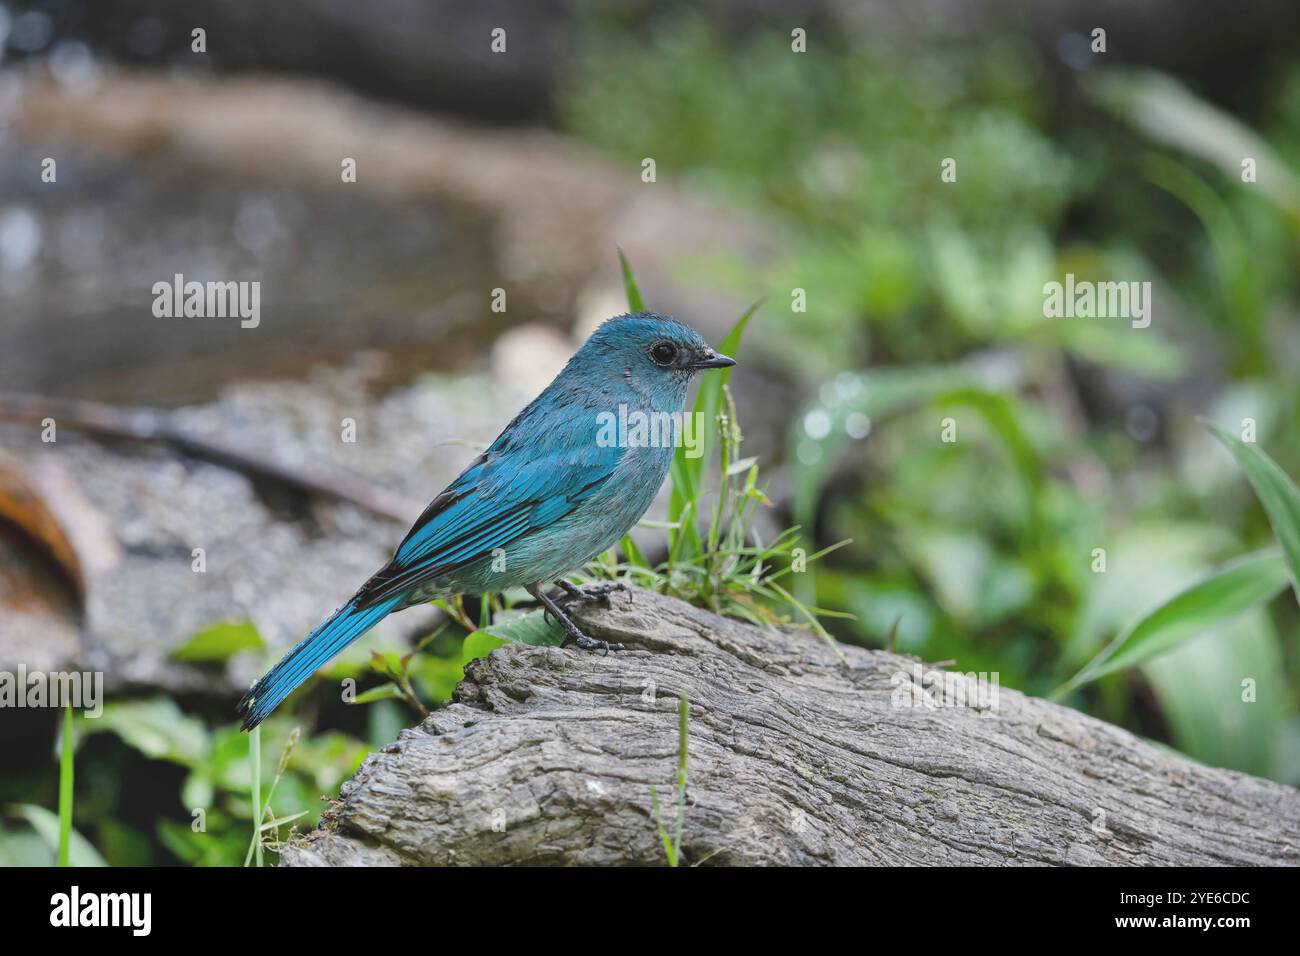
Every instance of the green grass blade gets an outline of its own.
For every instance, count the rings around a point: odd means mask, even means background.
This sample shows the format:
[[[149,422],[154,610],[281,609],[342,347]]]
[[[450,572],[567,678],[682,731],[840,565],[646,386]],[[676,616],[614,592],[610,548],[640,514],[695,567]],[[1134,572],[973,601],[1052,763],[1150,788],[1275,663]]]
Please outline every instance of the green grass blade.
[[[618,248],[618,253],[626,297],[627,297],[630,312],[643,312],[647,310],[631,268],[622,250]]]
[[[1205,426],[1229,449],[1246,475],[1256,494],[1284,551],[1291,576],[1293,588],[1300,602],[1300,490],[1284,471],[1263,451],[1254,445],[1243,442],[1213,423],[1204,422]]]
[[[668,516],[669,522],[679,522],[687,504],[699,505],[701,475],[710,455],[710,444],[716,430],[716,420],[721,407],[724,387],[729,383],[732,367],[708,372],[702,375],[692,412],[703,424],[698,457],[687,458],[685,446],[676,450],[670,470],[671,485]],[[718,348],[721,353],[735,357],[749,321],[763,302],[758,300],[745,310]],[[677,534],[685,536],[691,548],[690,557],[701,556],[704,549],[693,521],[684,525]]]
[[[253,820],[253,833],[248,852],[243,865],[248,866],[251,860],[257,868],[263,866],[263,852],[261,834],[261,825],[264,815],[264,808],[261,798],[261,761],[260,736],[261,727],[254,727],[248,736],[251,768],[251,789]]]
[[[821,624],[816,615],[809,607],[784,588],[768,580],[767,585],[785,602],[795,609],[806,621],[809,625],[827,644],[841,662],[847,661],[836,640]]]
[[[1149,660],[1208,629],[1276,596],[1287,585],[1288,573],[1285,562],[1276,550],[1247,555],[1224,566],[1171,598],[1121,633],[1074,677],[1053,692],[1052,698],[1056,699],[1089,682],[1107,674]]]
[[[689,718],[689,701],[684,691],[679,694],[678,710],[679,720],[679,750],[678,773],[678,788],[685,790],[687,782]]]
[[[628,564],[644,568],[650,567],[645,557],[638,547],[630,534],[625,534],[620,541],[620,547],[626,557]]]
[[[668,515],[674,530],[669,531],[669,548],[675,559],[695,560],[704,554],[703,543],[694,522],[694,503],[698,500],[699,494],[695,471],[680,452],[675,455],[670,466],[670,492]],[[681,542],[689,546],[689,554],[683,554]],[[691,521],[682,521],[689,509],[691,513]]]
[[[661,809],[657,794],[657,790],[652,784],[651,789],[652,809],[661,841],[665,851],[666,858],[670,867],[677,867],[677,862],[672,842],[663,824]]]
[[[63,727],[62,748],[60,758],[58,866],[63,867],[69,866],[72,828],[74,771],[74,749],[73,716],[71,705],[65,707]]]
[[[724,390],[729,383],[734,368],[727,368],[710,371],[702,375],[693,411],[703,415],[704,428],[700,449],[701,453],[698,457],[686,459],[684,447],[677,450],[677,455],[692,472],[693,480],[697,483],[710,454],[710,439],[713,435],[713,424],[722,405]],[[749,306],[738,319],[717,349],[721,353],[735,358],[739,351],[742,338],[749,322],[764,300],[760,299]]]
[[[280,826],[290,823],[308,815],[309,810],[304,810],[279,818],[274,818],[262,824],[261,831],[266,832],[274,829]]]

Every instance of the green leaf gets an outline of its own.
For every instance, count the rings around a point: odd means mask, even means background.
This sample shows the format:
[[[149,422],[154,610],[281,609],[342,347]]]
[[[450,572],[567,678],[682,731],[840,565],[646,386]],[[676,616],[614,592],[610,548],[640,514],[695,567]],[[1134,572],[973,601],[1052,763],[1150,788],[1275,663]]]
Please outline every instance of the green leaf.
[[[1102,106],[1126,120],[1154,141],[1176,148],[1215,165],[1229,182],[1241,183],[1241,161],[1244,156],[1256,158],[1259,169],[1270,171],[1250,187],[1292,215],[1300,214],[1300,178],[1267,140],[1231,115],[1197,96],[1176,79],[1155,71],[1109,70],[1093,75],[1085,84],[1085,90]]]
[[[967,406],[979,413],[998,436],[1008,451],[1018,472],[1026,486],[1034,487],[1041,483],[1043,470],[1036,451],[1027,437],[1020,423],[1020,416],[1011,397],[1006,394],[978,388],[963,387],[938,396],[939,403],[949,403]]]
[[[350,703],[354,705],[362,705],[385,699],[399,698],[403,697],[402,689],[394,683],[389,682],[370,689],[356,696]]]
[[[1263,451],[1254,445],[1242,442],[1223,429],[1212,423],[1204,422],[1205,426],[1222,441],[1236,459],[1253,488],[1285,553],[1297,599],[1300,600],[1300,490],[1281,468]]]
[[[1147,661],[1259,604],[1268,602],[1287,585],[1288,573],[1280,554],[1274,550],[1248,555],[1231,562],[1162,604],[1125,630],[1073,678],[1055,691],[1051,697],[1059,698],[1080,686],[1107,674]]]
[[[260,649],[265,646],[255,626],[249,620],[218,623],[198,633],[185,644],[172,652],[171,657],[177,660],[195,662],[224,662],[240,651]]]
[[[489,628],[477,631],[467,637],[465,642],[466,654],[471,650],[480,651],[474,657],[480,657],[507,642],[511,641],[538,646],[558,646],[563,642],[564,636],[560,628],[547,621],[543,610],[536,610],[518,617],[495,623]]]
[[[149,700],[123,701],[106,704],[100,719],[82,721],[82,732],[88,734],[108,731],[116,734],[127,744],[152,759],[164,759],[193,768],[209,753],[209,732],[200,718],[184,714],[171,698],[158,697]]]
[[[1082,577],[1083,597],[1064,641],[1051,682],[1061,684],[1089,661],[1104,642],[1151,609],[1154,603],[1183,590],[1187,583],[1204,577],[1219,561],[1219,557],[1237,547],[1237,538],[1222,527],[1190,520],[1163,520],[1153,518],[1129,521],[1109,537],[1106,549],[1107,573],[1088,573]]]
[[[158,821],[158,836],[166,848],[183,861],[191,865],[197,865],[204,857],[203,842],[209,834],[192,832],[189,825],[165,818]]]
[[[43,807],[32,804],[23,804],[16,808],[18,812],[31,826],[54,852],[58,852],[60,837],[60,822],[58,816]],[[107,863],[91,843],[77,831],[71,829],[69,845],[69,865],[76,867],[106,867]]]
[[[401,658],[394,652],[382,652],[371,650],[370,668],[372,672],[400,681],[404,671]]]
[[[54,857],[45,841],[31,829],[14,829],[0,830],[0,867],[44,867],[52,864]]]
[[[415,684],[423,691],[423,695],[434,701],[441,702],[449,700],[455,688],[463,678],[463,661],[474,658],[450,657],[445,658],[422,653],[412,661],[411,675]],[[495,646],[499,646],[495,638],[487,637]],[[488,647],[484,654],[493,649]]]
[[[484,658],[494,650],[506,644],[508,640],[496,637],[485,629],[481,629],[466,636],[462,645],[462,667],[472,661]]]
[[[1286,672],[1281,645],[1266,607],[1257,607],[1234,619],[1208,628],[1207,633],[1141,665],[1141,670],[1155,693],[1176,747],[1201,763],[1279,779],[1277,742],[1282,724],[1290,708]],[[1242,693],[1245,677],[1255,685],[1253,698]]]

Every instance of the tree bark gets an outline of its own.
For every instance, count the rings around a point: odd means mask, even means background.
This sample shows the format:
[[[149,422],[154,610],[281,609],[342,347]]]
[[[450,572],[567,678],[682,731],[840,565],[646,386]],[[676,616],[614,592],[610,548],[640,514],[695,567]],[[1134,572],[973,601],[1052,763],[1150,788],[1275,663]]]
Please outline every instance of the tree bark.
[[[318,829],[283,847],[283,865],[416,864],[663,864],[666,860],[650,798],[656,787],[666,830],[674,832],[679,692],[689,697],[689,772],[682,840],[684,864],[1286,865],[1300,858],[1300,792],[1279,784],[1194,763],[1074,710],[987,684],[985,697],[955,707],[953,693],[973,690],[971,678],[951,674],[945,695],[929,687],[918,660],[843,646],[844,660],[809,631],[759,629],[638,589],[577,613],[592,636],[624,642],[628,649],[605,656],[573,649],[509,645],[470,665],[452,703],[367,760]]]

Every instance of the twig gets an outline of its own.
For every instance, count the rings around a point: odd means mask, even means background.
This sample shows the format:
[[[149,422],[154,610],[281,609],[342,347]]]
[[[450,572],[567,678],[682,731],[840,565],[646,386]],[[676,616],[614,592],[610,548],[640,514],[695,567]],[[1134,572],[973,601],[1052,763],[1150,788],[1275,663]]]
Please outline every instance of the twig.
[[[902,619],[902,612],[898,612],[889,632],[886,643],[886,649],[893,654],[895,651],[897,632]]]

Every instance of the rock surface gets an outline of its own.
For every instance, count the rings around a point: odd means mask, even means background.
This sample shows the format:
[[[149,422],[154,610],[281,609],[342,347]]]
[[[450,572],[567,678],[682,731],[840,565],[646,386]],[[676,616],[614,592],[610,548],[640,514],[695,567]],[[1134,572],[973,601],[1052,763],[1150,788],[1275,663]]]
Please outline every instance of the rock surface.
[[[511,389],[485,377],[431,377],[376,398],[368,393],[364,376],[331,373],[324,382],[234,385],[215,402],[158,413],[157,418],[181,432],[308,476],[343,475],[360,487],[384,493],[399,520],[274,484],[158,443],[93,439],[62,423],[55,442],[43,442],[39,421],[0,423],[0,477],[15,471],[26,476],[33,497],[60,517],[66,532],[96,529],[94,548],[73,538],[71,551],[80,567],[81,626],[65,639],[53,640],[48,625],[35,637],[9,606],[21,608],[51,597],[25,580],[0,591],[0,668],[103,670],[110,694],[139,688],[230,696],[248,686],[266,663],[245,655],[218,669],[173,661],[172,654],[200,631],[222,621],[250,619],[273,649],[293,645],[386,560],[422,507],[496,434],[522,400]],[[380,641],[403,639],[432,617],[419,609],[383,622],[376,632]],[[343,441],[340,421],[355,420],[355,441]],[[81,503],[75,515],[58,503],[71,498]],[[203,549],[202,572],[196,570],[195,549]]]
[[[434,204],[448,216],[455,207],[486,231],[491,263],[477,284],[478,320],[488,319],[493,286],[508,290],[511,314],[582,315],[584,303],[613,297],[622,302],[615,250],[621,248],[635,267],[641,288],[652,308],[679,313],[712,339],[723,336],[750,300],[700,282],[696,263],[723,254],[758,265],[769,261],[778,242],[764,224],[667,182],[648,185],[640,180],[640,156],[613,160],[559,135],[535,129],[482,129],[374,103],[323,85],[266,77],[216,80],[170,79],[146,73],[112,72],[89,91],[70,91],[36,74],[24,74],[0,122],[33,143],[78,144],[104,156],[173,164],[200,182],[211,175],[259,185],[270,194],[287,187],[332,195],[354,191],[376,202]],[[341,182],[341,161],[356,160],[356,183]]]
[[[623,641],[629,649],[604,656],[568,649],[507,645],[469,668],[453,702],[367,760],[319,829],[286,844],[281,859],[288,866],[379,864],[662,864],[665,860],[651,805],[651,787],[657,787],[671,833],[679,737],[676,699],[681,691],[690,699],[689,776],[682,844],[685,864],[759,864],[1286,865],[1300,859],[1300,792],[1238,773],[1203,767],[1075,711],[1004,688],[973,706],[918,706],[906,685],[921,682],[914,659],[844,646],[844,660],[807,631],[764,631],[640,590],[579,614],[594,636]]]

